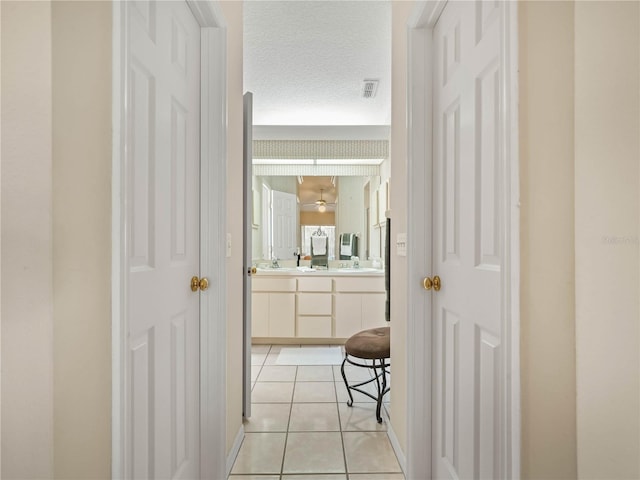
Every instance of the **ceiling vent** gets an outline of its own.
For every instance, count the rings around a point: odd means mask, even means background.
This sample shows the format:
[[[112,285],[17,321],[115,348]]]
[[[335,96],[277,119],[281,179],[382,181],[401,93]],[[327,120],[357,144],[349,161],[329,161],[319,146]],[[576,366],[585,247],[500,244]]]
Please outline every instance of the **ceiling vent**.
[[[371,98],[375,97],[377,91],[379,80],[375,79],[365,79],[363,82],[363,98]]]

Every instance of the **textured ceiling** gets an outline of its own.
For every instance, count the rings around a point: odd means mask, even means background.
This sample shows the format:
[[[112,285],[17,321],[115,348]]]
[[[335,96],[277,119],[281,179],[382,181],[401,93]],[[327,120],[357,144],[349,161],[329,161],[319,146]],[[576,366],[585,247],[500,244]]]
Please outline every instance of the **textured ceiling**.
[[[296,0],[284,1],[256,0],[244,2],[244,90],[254,92],[253,125],[389,125],[391,116],[391,5],[389,1],[318,1]],[[371,99],[362,98],[363,79],[379,79],[377,94]]]

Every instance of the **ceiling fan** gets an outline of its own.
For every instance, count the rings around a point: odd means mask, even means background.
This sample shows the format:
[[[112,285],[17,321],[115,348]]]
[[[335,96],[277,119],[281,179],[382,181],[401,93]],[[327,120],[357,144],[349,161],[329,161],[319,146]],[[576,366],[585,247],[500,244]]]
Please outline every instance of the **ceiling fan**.
[[[313,203],[305,204],[303,205],[308,206],[316,206],[319,212],[325,212],[328,205],[329,206],[334,206],[337,204],[333,203],[327,203],[327,201],[323,199],[323,193],[324,189],[320,189],[320,198]]]

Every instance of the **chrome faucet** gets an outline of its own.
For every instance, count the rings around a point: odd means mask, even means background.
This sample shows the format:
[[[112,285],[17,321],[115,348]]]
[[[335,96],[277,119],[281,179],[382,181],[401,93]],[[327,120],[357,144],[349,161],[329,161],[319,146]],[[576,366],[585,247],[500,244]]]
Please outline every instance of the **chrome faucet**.
[[[278,262],[278,258],[274,256],[272,260],[272,268],[280,268],[280,266]]]
[[[358,269],[356,268],[360,268],[359,263],[359,257],[355,256],[351,256],[351,260],[353,261],[353,268]]]

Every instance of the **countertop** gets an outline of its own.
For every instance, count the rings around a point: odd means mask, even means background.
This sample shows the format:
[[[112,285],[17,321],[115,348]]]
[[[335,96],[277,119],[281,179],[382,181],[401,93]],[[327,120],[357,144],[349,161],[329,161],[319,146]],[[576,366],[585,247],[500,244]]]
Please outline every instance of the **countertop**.
[[[253,276],[281,276],[285,275],[292,276],[340,276],[351,276],[355,277],[366,276],[381,276],[385,273],[383,269],[378,269],[365,267],[359,268],[342,268],[322,269],[318,270],[307,267],[283,267],[281,268],[258,268],[257,273]]]

